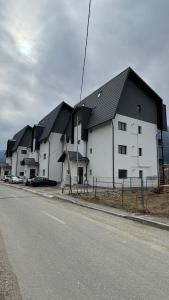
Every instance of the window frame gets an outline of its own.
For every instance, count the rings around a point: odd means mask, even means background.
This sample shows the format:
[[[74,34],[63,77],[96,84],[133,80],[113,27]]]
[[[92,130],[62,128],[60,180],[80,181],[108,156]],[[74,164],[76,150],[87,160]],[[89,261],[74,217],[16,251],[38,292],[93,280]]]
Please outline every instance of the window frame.
[[[138,128],[138,134],[142,134],[142,126],[139,125]]]
[[[45,176],[45,169],[43,169],[42,172],[43,175],[41,176]]]
[[[43,159],[45,160],[47,157],[46,153],[43,154]]]
[[[138,149],[138,156],[140,156],[140,158],[143,154],[142,148],[140,146]]]
[[[25,154],[23,155],[27,154],[27,150],[23,149],[21,149],[21,154]]]
[[[126,169],[118,169],[118,178],[121,179],[127,179],[128,177],[128,170]],[[120,172],[126,174],[124,175],[121,174],[120,176]]]
[[[143,179],[143,170],[139,170],[139,178],[142,179]]]
[[[139,104],[137,104],[137,113],[141,113],[142,111],[142,106]]]
[[[127,131],[127,123],[119,121],[118,122],[118,130],[125,131]]]
[[[127,146],[125,145],[118,145],[118,154],[125,155],[127,155]]]

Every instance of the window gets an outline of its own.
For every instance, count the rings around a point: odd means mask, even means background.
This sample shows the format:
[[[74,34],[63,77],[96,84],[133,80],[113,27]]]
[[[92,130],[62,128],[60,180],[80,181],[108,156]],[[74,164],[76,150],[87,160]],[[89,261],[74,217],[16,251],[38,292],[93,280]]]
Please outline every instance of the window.
[[[118,129],[124,131],[126,131],[127,125],[126,123],[122,122],[119,121],[118,124]]]
[[[20,161],[20,165],[23,166],[24,165],[24,161],[22,161],[24,160]]]
[[[128,178],[127,177],[127,170],[121,169],[118,170],[118,175],[120,179]]]
[[[78,140],[78,144],[80,144],[80,140]]]
[[[121,154],[127,154],[127,146],[122,145],[118,145],[118,153]]]
[[[138,134],[141,134],[142,132],[142,127],[140,126],[138,126]]]
[[[45,176],[45,169],[43,169],[43,176]]]
[[[92,131],[92,127],[90,130],[90,133],[92,133],[93,129]]]
[[[67,170],[66,172],[69,176],[70,174],[70,170]]]
[[[141,113],[141,105],[137,105],[137,112],[140,113]]]
[[[19,175],[20,176],[24,176],[24,172],[20,172]]]
[[[142,156],[142,148],[137,149],[139,150],[139,156]]]
[[[92,170],[90,168],[90,175],[92,175]]]
[[[66,138],[66,143],[69,143],[69,137]]]
[[[92,154],[92,148],[90,148],[90,154]]]
[[[139,170],[139,178],[143,178],[143,171],[141,170]]]
[[[21,154],[27,154],[27,150],[21,150]]]
[[[46,153],[44,153],[43,156],[44,159],[46,159]]]

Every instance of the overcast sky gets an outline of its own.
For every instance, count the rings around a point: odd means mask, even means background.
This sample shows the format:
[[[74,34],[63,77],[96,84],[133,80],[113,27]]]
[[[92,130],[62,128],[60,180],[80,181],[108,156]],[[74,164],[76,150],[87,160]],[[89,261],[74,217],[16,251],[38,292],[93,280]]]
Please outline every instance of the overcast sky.
[[[5,148],[6,140],[14,135],[19,129],[28,124],[32,125],[36,123],[63,100],[73,105],[79,100],[81,75],[84,49],[88,8],[88,0],[0,0],[0,149]],[[83,96],[87,95],[126,68],[130,66],[163,98],[165,103],[169,105],[169,0],[92,0],[91,18]]]

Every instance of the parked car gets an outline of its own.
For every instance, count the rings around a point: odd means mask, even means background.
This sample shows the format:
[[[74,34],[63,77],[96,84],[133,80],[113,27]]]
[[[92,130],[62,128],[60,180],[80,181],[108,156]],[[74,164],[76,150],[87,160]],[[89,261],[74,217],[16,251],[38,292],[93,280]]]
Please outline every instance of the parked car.
[[[11,176],[10,180],[9,178],[9,183],[15,183],[16,184],[23,183],[23,179],[19,177],[15,176]]]
[[[56,186],[57,184],[57,182],[52,180],[47,179],[49,178],[41,177],[36,177],[34,178],[29,181],[30,185],[35,187],[40,186]]]
[[[4,182],[9,182],[9,181],[12,176],[10,175],[4,175],[2,179]]]

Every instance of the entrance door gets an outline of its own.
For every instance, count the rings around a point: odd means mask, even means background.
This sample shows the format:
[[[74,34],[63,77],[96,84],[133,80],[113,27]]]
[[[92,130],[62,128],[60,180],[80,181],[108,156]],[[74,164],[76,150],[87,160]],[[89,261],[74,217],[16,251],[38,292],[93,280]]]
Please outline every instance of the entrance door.
[[[30,169],[30,179],[35,177],[35,169]]]
[[[78,184],[83,184],[83,167],[79,167],[78,170]]]

